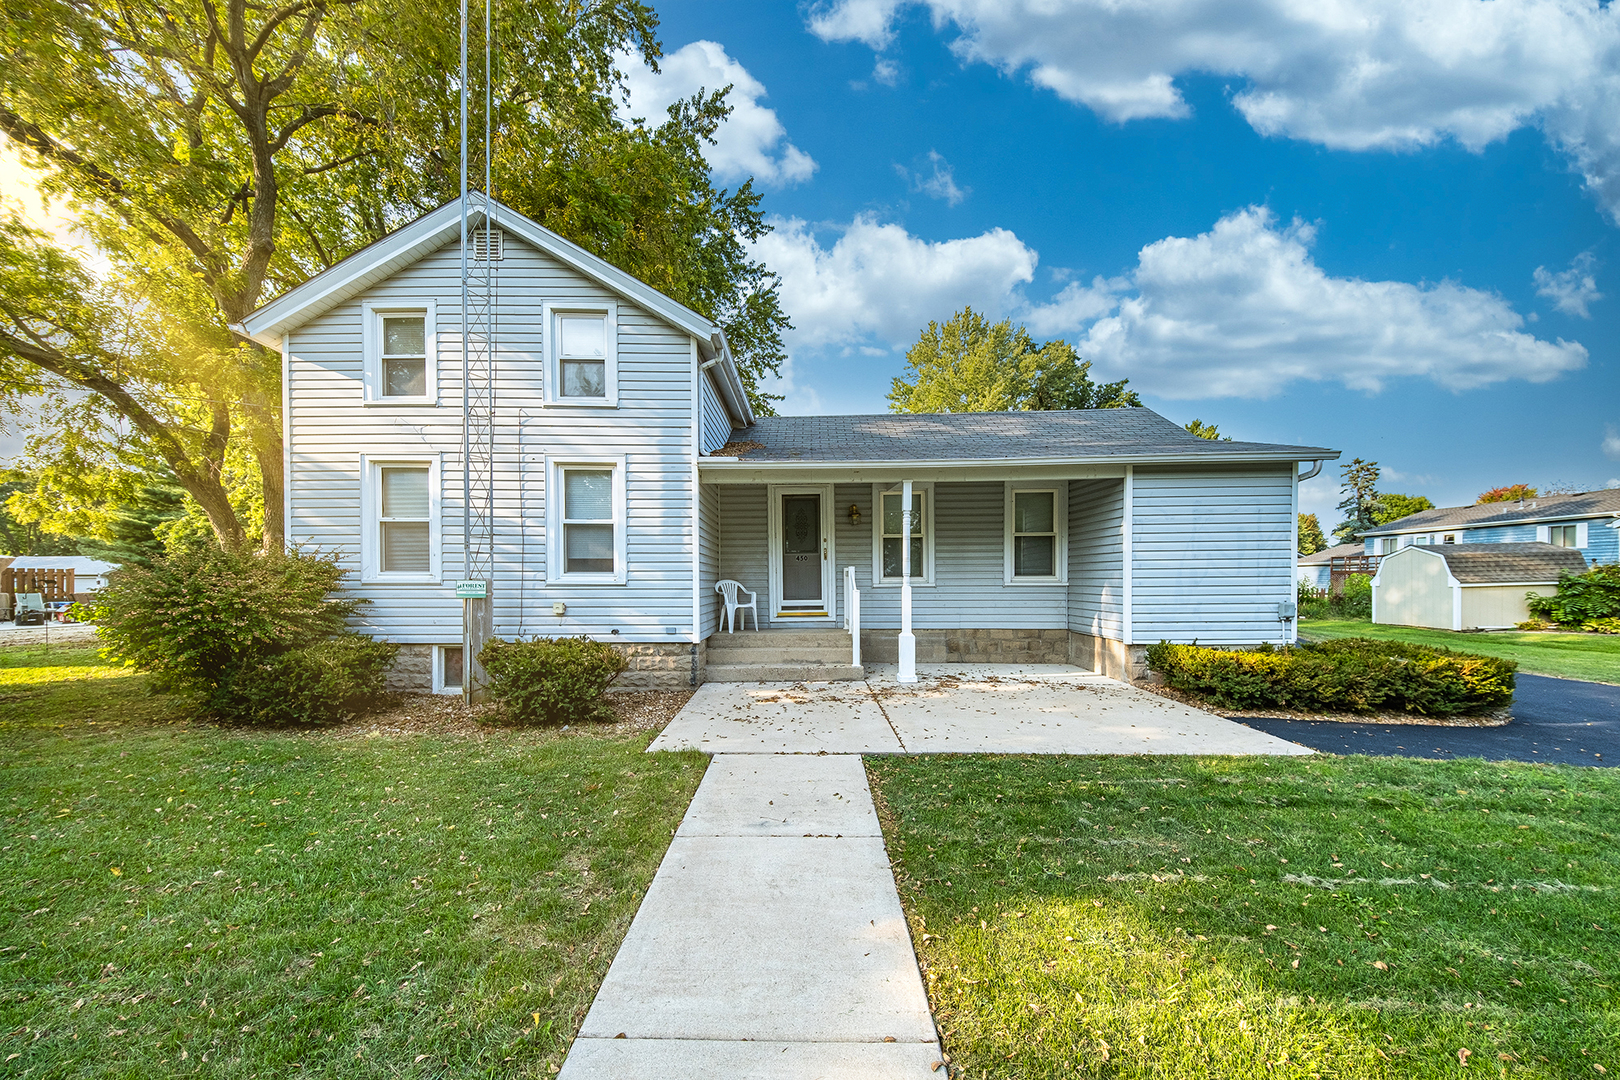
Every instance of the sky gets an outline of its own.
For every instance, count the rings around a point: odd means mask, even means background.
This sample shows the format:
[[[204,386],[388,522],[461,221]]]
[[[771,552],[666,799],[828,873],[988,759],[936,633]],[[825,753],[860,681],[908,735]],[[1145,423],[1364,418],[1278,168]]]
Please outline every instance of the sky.
[[[1239,439],[1325,446],[1380,464],[1383,488],[1460,506],[1488,488],[1519,482],[1584,490],[1620,484],[1620,9],[1590,0],[1176,0],[1134,5],[1110,0],[825,0],[787,3],[682,0],[658,5],[665,56],[656,75],[627,56],[628,113],[655,118],[677,97],[730,84],[734,111],[708,155],[716,179],[731,187],[753,177],[773,228],[752,252],[779,275],[790,331],[781,412],[879,412],[922,328],[967,306],[1023,324],[1039,339],[1068,338],[1103,380],[1127,378],[1149,406],[1178,422],[1200,419]],[[1302,507],[1329,528],[1340,519],[1337,466],[1302,486]],[[0,197],[28,198],[26,178],[11,155],[0,152]]]
[[[879,412],[922,328],[967,306],[1026,325],[1038,339],[1068,338],[1103,379],[1128,378],[1146,404],[1179,423],[1198,418],[1239,439],[1325,446],[1380,463],[1383,487],[1458,506],[1496,485],[1620,487],[1620,11],[1573,0],[1175,0],[1144,6],[1097,0],[826,0],[809,4],[708,1],[660,4],[665,57],[657,75],[626,59],[632,113],[656,118],[675,97],[730,84],[735,111],[708,156],[716,178],[729,186],[753,176],[774,229],[753,250],[778,275],[790,318],[783,413]],[[1340,519],[1337,468],[1302,486],[1302,506],[1329,527]]]

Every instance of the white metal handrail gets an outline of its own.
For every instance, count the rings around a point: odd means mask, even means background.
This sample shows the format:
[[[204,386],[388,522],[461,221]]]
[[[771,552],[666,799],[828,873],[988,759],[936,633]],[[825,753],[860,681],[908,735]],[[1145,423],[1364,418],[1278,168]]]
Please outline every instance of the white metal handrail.
[[[852,636],[852,666],[861,667],[860,616],[860,596],[856,583],[855,566],[846,566],[844,573],[844,627]]]

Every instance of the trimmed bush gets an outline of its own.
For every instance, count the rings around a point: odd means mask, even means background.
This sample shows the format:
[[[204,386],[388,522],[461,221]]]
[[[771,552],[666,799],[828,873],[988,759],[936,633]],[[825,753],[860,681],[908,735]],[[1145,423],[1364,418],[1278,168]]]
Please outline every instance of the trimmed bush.
[[[106,655],[153,674],[156,689],[187,695],[205,712],[227,720],[268,724],[333,722],[349,717],[382,690],[383,677],[398,648],[349,631],[345,623],[366,601],[336,594],[344,572],[331,555],[269,554],[195,544],[143,567],[130,565],[111,574],[92,611]]]
[[[209,693],[243,661],[304,647],[346,631],[346,622],[366,601],[334,595],[344,575],[334,556],[303,554],[268,554],[199,545],[153,561],[150,567],[129,566],[115,571],[95,601],[93,615],[107,655],[154,674],[160,689]]]
[[[1597,565],[1582,574],[1565,573],[1560,576],[1555,596],[1544,597],[1532,592],[1527,594],[1528,607],[1531,614],[1567,627],[1610,633],[1615,631],[1600,628],[1620,618],[1620,564]]]
[[[250,724],[320,724],[346,719],[362,711],[382,691],[386,674],[399,648],[350,631],[299,649],[266,654],[235,664],[207,698],[206,710],[222,718]]]
[[[585,637],[536,638],[527,641],[495,639],[486,644],[477,657],[488,675],[490,694],[512,721],[527,724],[559,724],[614,719],[614,713],[602,698],[607,686],[627,667],[627,659],[611,646]]]
[[[1280,649],[1264,646],[1252,651],[1230,651],[1161,641],[1147,650],[1148,667],[1164,676],[1168,686],[1208,698],[1215,705],[1228,709],[1266,708],[1337,712],[1399,711],[1432,717],[1476,713],[1512,702],[1517,664],[1513,661],[1400,642],[1349,638]]]

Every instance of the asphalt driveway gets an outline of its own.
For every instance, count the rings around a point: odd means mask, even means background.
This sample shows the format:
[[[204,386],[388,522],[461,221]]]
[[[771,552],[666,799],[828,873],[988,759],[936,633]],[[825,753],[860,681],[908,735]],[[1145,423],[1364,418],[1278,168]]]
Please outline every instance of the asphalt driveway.
[[[1448,760],[1463,757],[1601,766],[1620,765],[1620,686],[1522,674],[1518,675],[1512,723],[1496,728],[1402,725],[1353,724],[1260,718],[1236,718],[1247,726],[1327,753],[1403,756]]]

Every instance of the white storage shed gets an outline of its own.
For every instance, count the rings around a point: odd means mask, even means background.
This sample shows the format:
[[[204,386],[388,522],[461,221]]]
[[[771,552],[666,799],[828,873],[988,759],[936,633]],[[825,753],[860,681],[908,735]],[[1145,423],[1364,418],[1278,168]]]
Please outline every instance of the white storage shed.
[[[1507,629],[1529,618],[1526,595],[1530,590],[1552,596],[1561,573],[1583,573],[1588,566],[1578,550],[1541,543],[1486,543],[1406,547],[1384,557],[1373,581],[1372,618],[1375,623],[1416,626],[1453,630]]]

